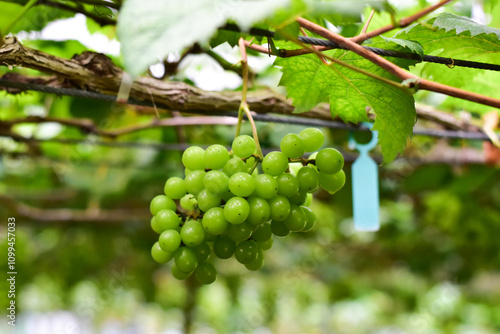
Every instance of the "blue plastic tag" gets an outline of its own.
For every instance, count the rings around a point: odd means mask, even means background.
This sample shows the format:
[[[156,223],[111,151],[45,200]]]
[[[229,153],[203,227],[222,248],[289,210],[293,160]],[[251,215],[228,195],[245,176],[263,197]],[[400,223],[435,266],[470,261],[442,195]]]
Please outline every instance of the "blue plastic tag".
[[[360,154],[352,166],[352,187],[353,209],[353,217],[355,229],[359,231],[376,231],[380,229],[379,208],[378,168],[375,161],[367,154],[377,145],[378,139],[378,131],[372,131],[372,140],[366,144],[358,144],[351,133],[349,139],[349,146],[358,150]],[[371,124],[364,124],[370,127]]]

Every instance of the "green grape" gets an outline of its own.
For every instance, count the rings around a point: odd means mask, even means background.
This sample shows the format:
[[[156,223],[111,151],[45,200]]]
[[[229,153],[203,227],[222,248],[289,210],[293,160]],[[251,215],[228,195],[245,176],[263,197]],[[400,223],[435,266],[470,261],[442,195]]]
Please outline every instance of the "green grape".
[[[240,224],[244,222],[247,218],[249,214],[249,204],[244,198],[240,197],[233,197],[225,204],[224,209],[224,214],[227,221],[233,224]]]
[[[181,159],[184,166],[188,169],[192,171],[199,170],[205,170],[205,151],[201,147],[195,146],[191,146],[186,149],[183,153]]]
[[[303,167],[303,164],[300,162],[290,162],[289,165],[290,174],[294,176],[297,176],[298,171]]]
[[[188,174],[185,178],[185,183],[187,191],[187,192],[196,196],[197,196],[200,191],[204,188],[203,180],[205,176],[206,172],[203,170],[195,170]]]
[[[303,227],[302,232],[307,232],[311,230],[314,226],[316,221],[316,217],[312,210],[310,208],[302,206],[301,208],[304,212],[306,217],[306,224],[304,228]]]
[[[313,198],[313,194],[311,193],[307,193],[306,196],[306,200],[304,204],[302,205],[307,206],[311,205]],[[300,205],[302,204],[299,203],[294,203]]]
[[[249,172],[250,170],[254,165],[256,160],[255,157],[251,156],[252,157],[247,158],[245,162],[245,166],[246,168],[244,172]],[[254,171],[254,173],[256,169],[257,170],[256,168]],[[253,173],[252,174],[253,176]]]
[[[196,268],[198,264],[198,260],[195,252],[191,247],[181,246],[174,254],[174,259],[176,267],[181,271],[187,273],[193,272]]]
[[[274,197],[278,194],[278,184],[275,178],[268,174],[260,174],[255,177],[255,194],[259,197],[265,199],[270,199]]]
[[[310,166],[305,166],[300,169],[297,175],[297,177],[299,184],[299,188],[301,191],[312,192],[316,191],[318,188],[319,183],[318,178],[318,174],[317,170]]]
[[[197,203],[197,201],[194,195],[190,194],[187,194],[181,198],[180,201],[180,205],[184,210],[189,211],[194,211],[196,207]]]
[[[181,244],[181,237],[179,233],[175,230],[165,230],[160,234],[159,241],[160,247],[166,252],[174,253],[180,246]]]
[[[293,195],[289,198],[290,203],[292,203],[298,205],[304,205],[305,201],[306,203],[308,193],[302,190],[299,190],[298,192]]]
[[[234,225],[235,224],[230,224],[227,230],[227,236],[234,241],[238,243],[248,239],[250,238],[252,234],[253,226],[247,222],[243,222],[245,223]]]
[[[263,266],[263,255],[261,250],[257,247],[258,248],[257,253],[257,257],[251,262],[245,264],[245,266],[248,270],[255,271],[256,271],[262,268]]]
[[[222,259],[227,259],[233,256],[236,247],[236,243],[232,240],[226,236],[218,236],[215,240],[213,245],[213,249],[216,256]]]
[[[254,192],[255,188],[255,182],[254,178],[247,173],[242,172],[238,172],[230,177],[228,183],[229,189],[234,195],[242,197],[248,197]]]
[[[270,216],[273,220],[280,221],[282,221],[286,219],[290,212],[290,204],[289,200],[285,197],[281,195],[278,195],[268,201],[270,208],[271,213]]]
[[[154,242],[156,243],[152,246],[151,253],[152,258],[158,263],[166,263],[170,261],[174,256],[174,253],[166,252],[161,248],[159,242]]]
[[[228,181],[229,179],[227,175],[221,171],[217,170],[208,171],[204,177],[203,182],[204,185],[207,190],[214,194],[220,194],[228,191]]]
[[[267,154],[264,158],[262,162],[262,168],[265,173],[273,176],[277,176],[286,171],[288,167],[288,159],[284,153],[278,151],[274,151]]]
[[[304,144],[304,148],[305,152],[312,152],[320,149],[324,142],[324,135],[319,129],[315,128],[306,128],[299,133],[299,136],[302,140]]]
[[[255,152],[256,148],[256,144],[253,138],[247,135],[241,135],[237,137],[233,140],[232,146],[232,150],[236,156],[240,157],[241,158],[246,158],[250,156]]]
[[[213,170],[217,169],[221,169],[225,166],[229,159],[229,154],[227,150],[224,146],[217,144],[208,147],[205,151],[205,167]]]
[[[306,216],[303,210],[298,206],[294,204],[291,204],[290,211],[290,213],[287,218],[283,221],[283,225],[289,229],[290,231],[295,232],[303,230],[306,225]]]
[[[210,247],[207,242],[202,242],[200,245],[193,247],[193,251],[194,250],[197,257],[199,263],[205,262],[209,257],[211,252]]]
[[[171,272],[173,277],[179,280],[185,280],[191,276],[193,272],[185,272],[180,270],[175,263],[174,263],[171,268]]]
[[[231,176],[239,172],[246,172],[248,169],[245,163],[242,159],[237,157],[232,157],[226,164],[223,169],[223,171],[226,175]]]
[[[205,235],[205,231],[201,223],[195,220],[189,220],[182,226],[180,234],[183,243],[188,246],[193,247],[198,245],[202,243],[204,239]]]
[[[165,194],[172,199],[179,199],[184,196],[187,192],[186,186],[184,180],[178,177],[172,177],[167,180],[164,189]]]
[[[340,171],[334,174],[329,174],[322,172],[319,173],[319,183],[322,188],[331,194],[333,194],[339,190],[344,186],[346,178],[343,170],[340,170]]]
[[[282,139],[280,143],[280,148],[283,153],[286,156],[290,158],[300,158],[304,153],[304,144],[301,138],[296,134],[286,134]]]
[[[258,252],[259,250],[255,241],[253,240],[247,240],[238,244],[235,249],[234,255],[237,261],[243,264],[247,264],[253,261],[257,258]]]
[[[202,189],[197,196],[198,205],[199,209],[205,212],[211,208],[214,207],[220,206],[221,198],[219,195],[211,193],[211,192],[206,189]]]
[[[157,223],[155,218],[154,216],[151,218],[150,225],[153,231],[159,234],[164,231],[163,230],[162,227]]]
[[[217,236],[218,235],[214,235],[208,232],[206,232],[205,235],[205,241],[207,242],[211,242],[215,241],[215,240]]]
[[[343,167],[344,163],[344,159],[341,153],[335,149],[331,148],[326,148],[319,151],[316,157],[315,162],[316,168],[317,166],[318,171],[330,174],[334,174],[340,171]]]
[[[150,206],[150,210],[152,215],[156,215],[159,211],[166,209],[174,210],[175,211],[177,207],[176,206],[175,202],[170,198],[164,195],[159,195],[155,197],[151,200]]]
[[[272,238],[271,224],[269,223],[264,223],[256,228],[254,232],[253,230],[252,236],[252,240],[253,239],[258,242],[262,242]]]
[[[250,197],[247,201],[249,205],[249,214],[246,221],[254,225],[258,225],[265,222],[269,220],[270,216],[270,206],[266,200],[258,197]]]
[[[273,247],[272,246],[274,241],[272,237],[271,238],[265,241],[257,241],[257,246],[258,244],[259,249],[264,250],[268,250]]]
[[[206,285],[211,284],[217,279],[217,271],[211,262],[204,262],[199,265],[195,271],[196,278],[197,278],[199,282]]]
[[[220,195],[220,196],[222,200],[222,201],[226,202],[230,199],[236,196],[231,192],[228,189],[228,191],[221,194]]]
[[[285,237],[289,235],[290,234],[290,230],[280,221],[272,220],[271,223],[271,230],[274,235],[281,237]]]
[[[208,210],[204,215],[202,220],[202,224],[205,230],[209,233],[213,235],[219,235],[225,232],[229,224],[224,215],[224,209],[220,207],[213,207]]]
[[[289,173],[283,173],[277,177],[278,189],[279,194],[289,198],[295,194],[299,191],[299,184],[297,178]]]
[[[165,209],[158,212],[155,217],[156,223],[159,229],[162,231],[169,229],[176,229],[181,223],[179,216],[177,216],[176,212],[173,211],[169,209]]]

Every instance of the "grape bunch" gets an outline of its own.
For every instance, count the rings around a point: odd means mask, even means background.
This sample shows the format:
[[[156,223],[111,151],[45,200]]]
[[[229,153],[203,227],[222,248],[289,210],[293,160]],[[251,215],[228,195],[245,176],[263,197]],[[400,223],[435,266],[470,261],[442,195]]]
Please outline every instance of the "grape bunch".
[[[273,244],[273,236],[285,237],[292,232],[307,232],[313,228],[316,218],[309,206],[312,200],[312,194],[320,187],[332,194],[341,189],[345,182],[345,175],[342,169],[344,162],[343,156],[333,148],[320,149],[324,142],[324,134],[316,128],[306,128],[298,134],[288,134],[282,138],[279,151],[272,151],[262,159],[256,154],[256,144],[253,138],[247,135],[241,135],[235,138],[230,153],[224,146],[217,144],[209,146],[206,150],[197,146],[192,146],[185,150],[182,156],[182,162],[185,167],[185,178],[172,177],[167,180],[164,189],[165,194],[154,197],[150,204],[152,229],[159,234],[159,239],[153,246],[151,252],[153,259],[161,264],[173,260],[171,271],[175,278],[183,280],[194,274],[201,283],[210,284],[217,279],[217,271],[210,259],[214,256],[221,259],[229,259],[233,256],[249,270],[259,270],[263,265],[263,252],[271,248]],[[304,152],[315,152],[307,158],[303,158]]]

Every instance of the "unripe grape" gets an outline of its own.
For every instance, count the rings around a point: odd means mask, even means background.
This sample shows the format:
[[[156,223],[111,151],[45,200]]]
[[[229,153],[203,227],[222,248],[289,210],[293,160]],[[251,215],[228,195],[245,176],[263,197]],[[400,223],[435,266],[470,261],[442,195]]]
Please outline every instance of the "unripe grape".
[[[195,271],[195,274],[197,278],[201,283],[206,285],[211,284],[216,280],[217,276],[217,272],[215,268],[212,263],[208,262],[204,262],[199,265]]]
[[[218,236],[215,240],[213,245],[213,249],[216,256],[222,259],[227,259],[233,256],[235,250],[236,244],[235,242],[226,236]]]
[[[196,196],[204,187],[203,180],[205,176],[206,172],[203,170],[195,170],[188,174],[185,178],[185,185],[188,193],[192,194]]]
[[[164,195],[159,195],[155,197],[151,200],[150,206],[150,210],[152,215],[155,215],[160,211],[164,209],[176,210],[176,205],[174,201],[170,198]]]
[[[247,218],[249,214],[249,204],[244,198],[240,197],[233,197],[225,204],[224,209],[224,214],[227,221],[233,224],[240,224],[244,222]]]
[[[257,246],[258,244],[259,249],[264,250],[268,250],[272,247],[274,240],[272,237],[271,238],[265,241],[257,241]]]
[[[257,228],[252,234],[252,239],[253,239],[258,242],[262,242],[272,238],[271,224],[269,223],[265,223],[257,227]]]
[[[298,206],[294,204],[291,204],[290,210],[290,214],[288,216],[283,222],[284,226],[286,226],[290,231],[295,232],[303,230],[306,225],[306,216],[303,210]]]
[[[288,167],[288,159],[284,153],[278,151],[274,151],[267,154],[264,158],[262,162],[262,168],[265,173],[273,176],[277,176],[286,171]]]
[[[331,148],[326,148],[319,151],[316,157],[315,162],[316,168],[317,166],[318,171],[330,174],[334,174],[340,171],[343,167],[344,163],[344,159],[341,153],[335,149]]]
[[[245,223],[234,225],[236,224],[229,224],[229,226],[227,230],[227,235],[229,238],[237,243],[241,242],[250,238],[252,234],[253,226],[247,222],[243,222]]]
[[[194,250],[197,257],[199,263],[205,262],[209,257],[211,252],[210,247],[207,242],[202,242],[200,245],[193,247],[193,251]]]
[[[223,169],[223,171],[226,175],[231,176],[239,172],[246,172],[247,168],[245,163],[241,158],[237,157],[232,157],[226,164]]]
[[[233,140],[232,146],[232,150],[236,156],[240,157],[241,158],[246,158],[250,156],[255,152],[256,148],[256,144],[253,138],[247,135],[241,135],[237,137]]]
[[[153,259],[158,263],[166,263],[170,261],[174,256],[174,254],[169,252],[165,252],[165,251],[161,249],[159,242],[155,242],[151,250],[151,254]]]
[[[299,133],[299,136],[302,140],[304,144],[304,148],[305,152],[312,152],[317,150],[320,149],[324,142],[324,136],[322,132],[318,129],[314,128],[306,128]]]
[[[304,153],[304,144],[301,138],[296,134],[286,134],[282,139],[280,143],[280,148],[281,150],[285,155],[286,156],[290,158],[300,158]]]
[[[248,197],[254,192],[255,188],[255,182],[254,178],[247,173],[242,172],[238,172],[230,177],[228,183],[229,189],[234,195],[242,197]]]
[[[271,230],[274,235],[281,237],[285,237],[289,235],[290,234],[290,230],[284,225],[282,221],[271,220]]]
[[[312,210],[310,208],[303,206],[300,208],[304,211],[306,218],[306,224],[304,228],[303,227],[302,232],[307,232],[311,230],[314,226],[316,221],[316,217]]]
[[[172,177],[167,180],[167,181],[164,188],[164,191],[167,196],[173,199],[179,199],[184,196],[187,192],[186,186],[184,180],[178,177]]]
[[[178,249],[180,247],[181,243],[181,237],[179,233],[175,230],[166,230],[161,233],[161,234],[159,238],[159,242],[160,246],[165,252],[169,252],[172,253]]]
[[[203,217],[202,222],[203,228],[208,232],[213,235],[219,235],[225,232],[229,224],[225,217],[223,208],[219,207],[213,207],[208,210]]]
[[[198,264],[198,259],[197,259],[195,251],[191,248],[184,246],[182,246],[175,252],[174,257],[175,264],[177,268],[180,271],[187,273],[193,272],[196,268]]]
[[[197,246],[203,242],[205,235],[205,231],[201,223],[195,220],[192,220],[185,222],[181,229],[180,235],[184,244],[191,247]]]
[[[237,261],[243,264],[247,264],[253,261],[257,258],[258,252],[258,248],[256,242],[252,240],[248,240],[242,242],[236,246],[234,255]]]
[[[270,219],[270,207],[267,201],[261,198],[257,197],[250,197],[247,201],[249,205],[250,210],[247,219],[248,222],[254,225],[258,225],[267,221]]]
[[[285,197],[281,195],[280,195],[273,198],[268,201],[270,208],[271,213],[270,216],[273,220],[280,221],[282,221],[286,219],[290,212],[290,204],[289,200]]]
[[[299,184],[297,178],[289,173],[283,173],[277,177],[278,188],[279,194],[289,198],[295,194],[299,191]]]
[[[299,189],[303,191],[309,192],[313,192],[317,190],[318,188],[319,182],[318,177],[318,173],[313,167],[309,166],[305,166],[298,171],[297,177],[299,184]]]
[[[178,215],[174,211],[167,209],[166,210],[162,210],[157,213],[155,217],[155,220],[159,230],[163,231],[169,229],[175,229],[180,225],[181,221]]]
[[[205,160],[204,156],[205,152],[201,147],[195,146],[191,146],[184,151],[182,155],[182,162],[184,166],[188,169],[192,171],[199,170],[205,170]]]
[[[249,263],[246,263],[245,266],[248,270],[255,271],[256,271],[262,268],[263,264],[263,255],[261,250],[259,248],[257,251],[257,255],[256,259]]]
[[[319,183],[322,188],[331,194],[333,194],[339,190],[344,186],[345,182],[345,174],[343,170],[340,170],[340,171],[334,174],[329,174],[321,172],[319,174]]]
[[[197,204],[197,201],[194,195],[190,194],[187,194],[181,198],[180,201],[180,205],[184,210],[189,211],[194,211]]]
[[[268,174],[260,174],[255,177],[255,194],[259,197],[265,199],[269,199],[275,197],[278,193],[278,184],[275,178]]]
[[[221,197],[219,195],[211,193],[211,192],[206,189],[202,189],[204,190],[201,190],[197,197],[198,205],[199,209],[203,211],[204,212],[208,211],[210,208],[219,206],[221,201]]]
[[[203,180],[204,185],[207,190],[214,194],[220,194],[228,191],[228,181],[229,179],[227,175],[221,171],[217,170],[211,170],[206,173]]]
[[[193,272],[186,272],[182,271],[179,269],[178,268],[175,263],[174,263],[171,268],[171,272],[173,277],[179,280],[185,280],[191,276]]]
[[[229,159],[229,154],[227,150],[224,146],[217,144],[208,147],[205,151],[205,164],[206,168],[211,169],[221,169],[225,166]]]

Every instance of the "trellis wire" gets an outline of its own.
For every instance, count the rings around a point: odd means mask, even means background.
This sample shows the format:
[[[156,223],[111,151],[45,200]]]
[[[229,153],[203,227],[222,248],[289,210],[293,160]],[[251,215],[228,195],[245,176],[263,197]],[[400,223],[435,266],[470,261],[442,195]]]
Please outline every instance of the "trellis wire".
[[[393,57],[442,64],[449,66],[456,66],[497,71],[500,71],[500,65],[494,64],[471,61],[435,56],[421,55],[416,53],[404,52],[379,48],[363,46],[364,48],[373,52],[381,56]],[[335,43],[335,42],[324,39],[316,38],[305,36],[298,36],[298,40],[306,44],[328,47],[334,49],[338,49],[349,50]],[[257,28],[252,28],[248,31],[251,35],[262,36],[270,38],[274,37],[274,32],[268,30]],[[240,30],[235,24],[228,24],[221,29],[240,32]]]
[[[109,102],[116,102],[116,95],[98,93],[76,89],[52,87],[43,85],[17,82],[12,80],[0,79],[0,86],[24,90],[30,90],[53,94],[99,100]],[[280,123],[301,125],[353,131],[370,131],[370,129],[362,125],[356,126],[330,120],[271,115],[267,114],[255,114],[253,117],[255,121],[264,122]],[[420,129],[413,129],[414,135],[452,139],[489,140],[488,136],[481,132],[472,132],[452,130]],[[190,111],[182,111],[186,113],[207,114],[214,116],[223,116],[238,117],[237,112],[212,112],[208,113],[201,110],[192,110]],[[143,101],[130,98],[127,103],[133,105],[156,107],[165,109],[169,108],[147,101]]]

